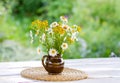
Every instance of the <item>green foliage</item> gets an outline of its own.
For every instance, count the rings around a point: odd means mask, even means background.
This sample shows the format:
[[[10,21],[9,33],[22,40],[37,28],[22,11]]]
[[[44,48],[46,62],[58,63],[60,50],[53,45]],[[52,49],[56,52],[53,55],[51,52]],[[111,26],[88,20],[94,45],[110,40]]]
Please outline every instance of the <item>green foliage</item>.
[[[40,9],[38,8],[42,8],[44,5],[43,0],[35,0],[37,1],[31,0],[16,0],[16,1],[12,8],[13,14],[17,14],[23,16],[28,15],[26,16],[31,16],[36,14],[40,14],[42,12],[36,12]]]
[[[120,12],[117,11],[120,11],[118,8],[120,6],[116,3],[119,3],[119,0],[94,0],[96,1],[90,0],[85,0],[87,1],[81,0],[81,3],[77,3],[80,1],[78,0],[77,0],[76,4],[77,4],[73,12],[73,15],[71,19],[71,23],[74,22],[83,26],[83,33],[81,35],[83,39],[87,42],[87,47],[85,51],[86,52],[88,52],[83,56],[88,57],[109,57],[109,56],[111,52],[115,52],[119,57],[120,53],[120,50],[119,52],[120,46],[119,41],[120,41],[119,37],[120,35],[119,31],[120,31],[119,25],[120,21]],[[77,17],[79,17],[80,18],[76,20]]]
[[[16,0],[16,3],[12,6],[12,10],[13,14],[19,16],[24,16],[22,17],[27,16],[31,16],[29,17],[33,16],[32,17],[36,16],[37,19],[39,17],[41,19],[47,19],[51,22],[53,21],[51,20],[56,20],[56,18],[58,18],[62,15],[67,15],[67,16],[71,15],[72,12],[69,10],[72,10],[73,2],[75,1],[63,0]]]

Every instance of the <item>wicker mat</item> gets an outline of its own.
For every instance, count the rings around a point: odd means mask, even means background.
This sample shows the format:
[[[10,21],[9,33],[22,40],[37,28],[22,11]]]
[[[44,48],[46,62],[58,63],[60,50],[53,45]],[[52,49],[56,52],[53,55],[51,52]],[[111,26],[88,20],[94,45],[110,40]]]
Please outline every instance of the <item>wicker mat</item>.
[[[87,78],[87,74],[85,74],[85,72],[79,70],[68,68],[64,68],[63,72],[61,74],[55,75],[49,75],[45,70],[43,67],[34,67],[32,68],[26,69],[21,72],[22,77],[28,78],[36,80],[52,81],[68,81],[79,80],[86,79]]]

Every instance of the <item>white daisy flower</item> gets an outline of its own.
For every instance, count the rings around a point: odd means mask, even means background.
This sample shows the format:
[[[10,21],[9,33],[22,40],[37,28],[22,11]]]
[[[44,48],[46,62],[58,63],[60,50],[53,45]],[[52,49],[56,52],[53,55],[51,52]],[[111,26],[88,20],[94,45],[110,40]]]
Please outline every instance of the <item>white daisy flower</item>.
[[[40,54],[41,52],[41,50],[39,46],[37,49],[37,54]]]
[[[67,43],[63,43],[61,46],[62,49],[64,50],[68,48],[68,44]]]
[[[67,25],[62,25],[62,28],[66,30],[67,31],[71,28]]]
[[[54,22],[50,24],[50,27],[53,28],[59,25],[57,22]]]
[[[43,33],[42,38],[41,36],[42,41],[45,41],[45,33]]]
[[[33,37],[30,42],[32,44],[34,40],[33,41]]]
[[[49,50],[49,55],[54,57],[55,55],[56,57],[57,53],[56,49],[53,49],[53,48]]]
[[[68,23],[68,21],[66,17],[64,16],[60,16],[60,20],[65,23]]]
[[[53,34],[53,32],[52,28],[50,28],[47,30],[49,34]]]

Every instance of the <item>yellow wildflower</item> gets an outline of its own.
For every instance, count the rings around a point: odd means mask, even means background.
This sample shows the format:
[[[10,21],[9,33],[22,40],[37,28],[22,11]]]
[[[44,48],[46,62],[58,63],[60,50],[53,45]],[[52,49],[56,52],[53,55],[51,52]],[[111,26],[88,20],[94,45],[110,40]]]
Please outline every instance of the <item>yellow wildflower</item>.
[[[58,27],[53,28],[53,32],[61,34],[64,34],[65,32],[65,30],[60,26],[56,26]]]
[[[46,20],[44,21],[36,20],[32,22],[32,26],[38,27],[36,28],[38,29],[43,28],[47,29],[48,27],[48,21]]]
[[[81,27],[79,25],[77,28],[78,33],[79,32],[81,32]]]

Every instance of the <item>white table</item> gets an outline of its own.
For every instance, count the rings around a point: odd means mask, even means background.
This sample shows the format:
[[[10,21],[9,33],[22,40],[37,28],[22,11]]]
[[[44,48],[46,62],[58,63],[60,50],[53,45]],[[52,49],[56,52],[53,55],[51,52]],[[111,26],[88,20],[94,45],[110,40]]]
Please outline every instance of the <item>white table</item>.
[[[65,67],[73,68],[76,69],[84,71],[89,75],[88,79],[76,81],[67,81],[63,83],[120,83],[120,58],[94,58],[96,59],[91,58],[89,59],[71,59],[65,60]],[[44,83],[44,82],[46,83],[46,81],[42,81],[34,80],[27,79],[20,76],[20,72],[24,69],[32,67],[37,67],[42,66],[41,61],[25,61],[23,62],[0,62],[0,83],[42,83],[40,82]],[[56,83],[60,83],[62,82],[58,82]],[[52,81],[51,83],[53,83]]]

